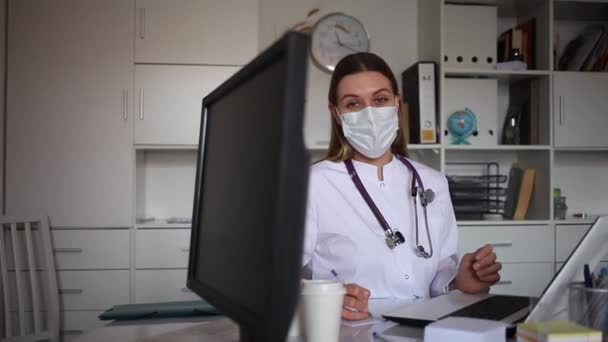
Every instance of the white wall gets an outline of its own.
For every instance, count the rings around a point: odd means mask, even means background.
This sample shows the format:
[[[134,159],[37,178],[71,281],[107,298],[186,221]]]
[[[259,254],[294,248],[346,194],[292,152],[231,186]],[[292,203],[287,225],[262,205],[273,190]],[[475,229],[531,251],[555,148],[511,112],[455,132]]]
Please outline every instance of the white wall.
[[[321,12],[314,16],[313,22],[325,14],[333,12],[343,12],[353,16],[362,21],[368,31],[371,38],[371,51],[383,57],[391,67],[400,84],[401,72],[418,60],[418,25],[417,20],[418,0],[376,0],[372,1],[350,0],[259,0],[260,8],[259,46],[261,51],[282,35],[287,29],[306,17],[307,13],[314,8],[320,8]],[[329,85],[330,75],[322,71],[311,62],[309,64],[306,119],[306,130],[326,131],[329,139],[329,114],[327,108],[327,94]],[[306,141],[310,145],[316,142]]]

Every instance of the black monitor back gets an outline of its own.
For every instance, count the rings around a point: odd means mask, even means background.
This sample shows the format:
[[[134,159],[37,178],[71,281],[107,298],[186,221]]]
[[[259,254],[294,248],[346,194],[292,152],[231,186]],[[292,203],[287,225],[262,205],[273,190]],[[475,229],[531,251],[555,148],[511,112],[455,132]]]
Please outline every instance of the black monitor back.
[[[303,142],[303,125],[308,44],[308,36],[291,31],[203,99],[202,115],[196,176],[192,231],[187,286],[239,324],[242,341],[284,341],[298,297],[306,202],[309,158]]]

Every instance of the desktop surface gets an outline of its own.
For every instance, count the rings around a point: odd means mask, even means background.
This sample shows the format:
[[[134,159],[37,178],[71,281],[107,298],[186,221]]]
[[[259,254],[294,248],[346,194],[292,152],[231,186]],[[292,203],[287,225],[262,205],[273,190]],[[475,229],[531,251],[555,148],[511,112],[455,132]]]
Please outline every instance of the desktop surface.
[[[212,317],[204,316],[185,318],[175,318],[117,321],[96,329],[79,337],[75,342],[100,342],[113,341],[136,342],[158,342],[162,341],[181,342],[239,342],[239,333],[238,326],[226,317],[218,316]],[[423,329],[405,326],[389,321],[381,321],[370,325],[358,326],[349,326],[341,325],[339,342],[371,342],[384,341],[380,338],[389,341],[416,342],[423,341]],[[290,337],[285,342],[306,342],[302,337]],[[381,338],[374,337],[373,332],[381,332]]]

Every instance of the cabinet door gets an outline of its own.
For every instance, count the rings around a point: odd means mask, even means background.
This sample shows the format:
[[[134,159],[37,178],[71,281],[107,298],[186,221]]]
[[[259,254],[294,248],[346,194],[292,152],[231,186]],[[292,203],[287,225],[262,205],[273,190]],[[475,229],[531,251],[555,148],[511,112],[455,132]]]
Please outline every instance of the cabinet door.
[[[136,55],[136,62],[141,63],[213,64],[234,65],[241,65],[246,63],[256,55],[258,44],[258,1],[246,0],[171,0],[137,0],[137,30],[135,39]]]
[[[559,147],[608,147],[608,135],[606,131],[608,124],[608,103],[606,97],[608,86],[608,73],[599,73],[559,72],[554,74],[554,146]]]
[[[222,66],[194,66],[172,65],[136,65],[136,90],[138,94],[138,117],[135,123],[135,144],[198,144],[200,127],[201,107],[203,97],[213,90],[238,70],[238,67]]]
[[[134,10],[134,1],[120,0],[69,0],[51,1],[20,0],[9,2],[9,26],[7,112],[7,188],[7,215],[31,215],[35,213],[48,213],[54,227],[126,227],[132,223],[132,196],[133,160],[131,128],[133,95],[133,74],[132,41]]]

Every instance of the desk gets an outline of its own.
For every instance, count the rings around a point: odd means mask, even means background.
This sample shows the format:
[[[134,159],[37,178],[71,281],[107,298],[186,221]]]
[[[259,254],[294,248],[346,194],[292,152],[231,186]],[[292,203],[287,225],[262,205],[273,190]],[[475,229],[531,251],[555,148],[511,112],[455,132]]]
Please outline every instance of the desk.
[[[209,317],[201,316],[199,317],[139,320],[113,322],[103,327],[98,328],[78,338],[76,342],[102,342],[113,341],[136,342],[212,342],[238,342],[238,326],[225,317]],[[382,341],[371,337],[373,331],[386,331],[386,340],[407,342],[422,341],[423,330],[419,329],[400,326],[395,323],[385,321],[369,325],[356,327],[342,326],[340,333],[340,342],[357,342]],[[301,342],[300,338],[295,337],[288,340],[288,342]]]

